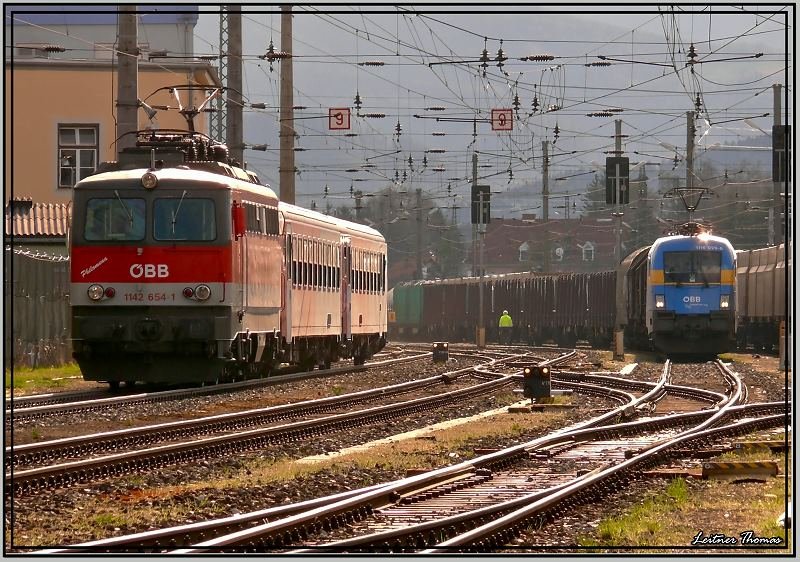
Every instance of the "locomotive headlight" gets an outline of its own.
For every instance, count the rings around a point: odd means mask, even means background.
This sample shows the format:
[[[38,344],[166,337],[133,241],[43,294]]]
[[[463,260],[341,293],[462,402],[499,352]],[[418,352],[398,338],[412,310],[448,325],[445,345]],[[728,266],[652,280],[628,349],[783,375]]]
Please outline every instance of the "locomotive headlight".
[[[196,286],[194,292],[195,296],[198,300],[203,301],[207,300],[211,296],[211,291],[210,287],[204,284]]]
[[[730,305],[730,295],[724,294],[720,296],[720,308],[723,309],[728,309]]]
[[[148,189],[152,189],[156,187],[158,183],[158,179],[156,175],[150,172],[146,172],[141,178],[141,182],[144,188]]]
[[[98,284],[94,284],[88,287],[87,293],[88,297],[93,301],[97,301],[101,300],[104,294],[104,288]]]
[[[532,368],[530,367],[525,367],[523,371],[524,378],[525,377],[530,377],[532,374]]]
[[[660,295],[658,294],[656,295],[655,296],[655,304],[656,308],[664,308],[665,306],[665,302],[664,295]]]

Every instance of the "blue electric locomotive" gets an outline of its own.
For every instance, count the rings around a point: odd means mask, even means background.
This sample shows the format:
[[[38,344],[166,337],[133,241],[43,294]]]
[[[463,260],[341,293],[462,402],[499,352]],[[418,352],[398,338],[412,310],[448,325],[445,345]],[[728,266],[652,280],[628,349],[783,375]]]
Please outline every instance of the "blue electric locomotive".
[[[621,270],[626,271],[624,289],[627,294],[626,340],[639,347],[646,338],[658,350],[668,355],[714,355],[735,348],[736,260],[735,250],[727,239],[712,235],[698,223],[688,223],[682,227],[679,233],[657,239],[652,246],[633,253],[621,265]]]

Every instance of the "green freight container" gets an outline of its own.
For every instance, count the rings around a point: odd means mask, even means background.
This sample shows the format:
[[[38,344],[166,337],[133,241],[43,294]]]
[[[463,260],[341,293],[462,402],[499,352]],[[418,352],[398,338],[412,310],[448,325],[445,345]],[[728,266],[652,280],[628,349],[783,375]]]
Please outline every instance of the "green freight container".
[[[419,327],[421,321],[422,305],[422,287],[418,284],[401,284],[394,288],[394,308],[397,325],[405,327]]]

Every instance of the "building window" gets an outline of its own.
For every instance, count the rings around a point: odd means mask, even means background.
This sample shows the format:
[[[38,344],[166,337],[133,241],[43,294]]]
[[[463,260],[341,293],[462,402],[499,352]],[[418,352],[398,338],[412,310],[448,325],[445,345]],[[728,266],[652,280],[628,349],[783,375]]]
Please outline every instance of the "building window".
[[[59,188],[72,188],[77,182],[93,173],[97,167],[98,144],[98,125],[59,125],[58,132],[58,144]]]
[[[527,262],[529,259],[529,246],[528,242],[525,242],[518,247],[519,256],[517,261],[521,262]]]
[[[582,257],[583,261],[594,261],[595,249],[593,243],[588,241],[582,246],[578,245],[582,250]]]

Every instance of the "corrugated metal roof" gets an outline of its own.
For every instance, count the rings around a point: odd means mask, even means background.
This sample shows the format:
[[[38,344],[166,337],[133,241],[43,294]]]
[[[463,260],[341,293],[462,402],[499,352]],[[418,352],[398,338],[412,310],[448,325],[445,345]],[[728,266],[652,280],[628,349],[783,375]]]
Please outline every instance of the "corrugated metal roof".
[[[22,200],[15,200],[5,206],[5,232],[6,236],[12,235],[16,237],[32,238],[41,237],[65,237],[71,222],[71,203],[34,203]]]

